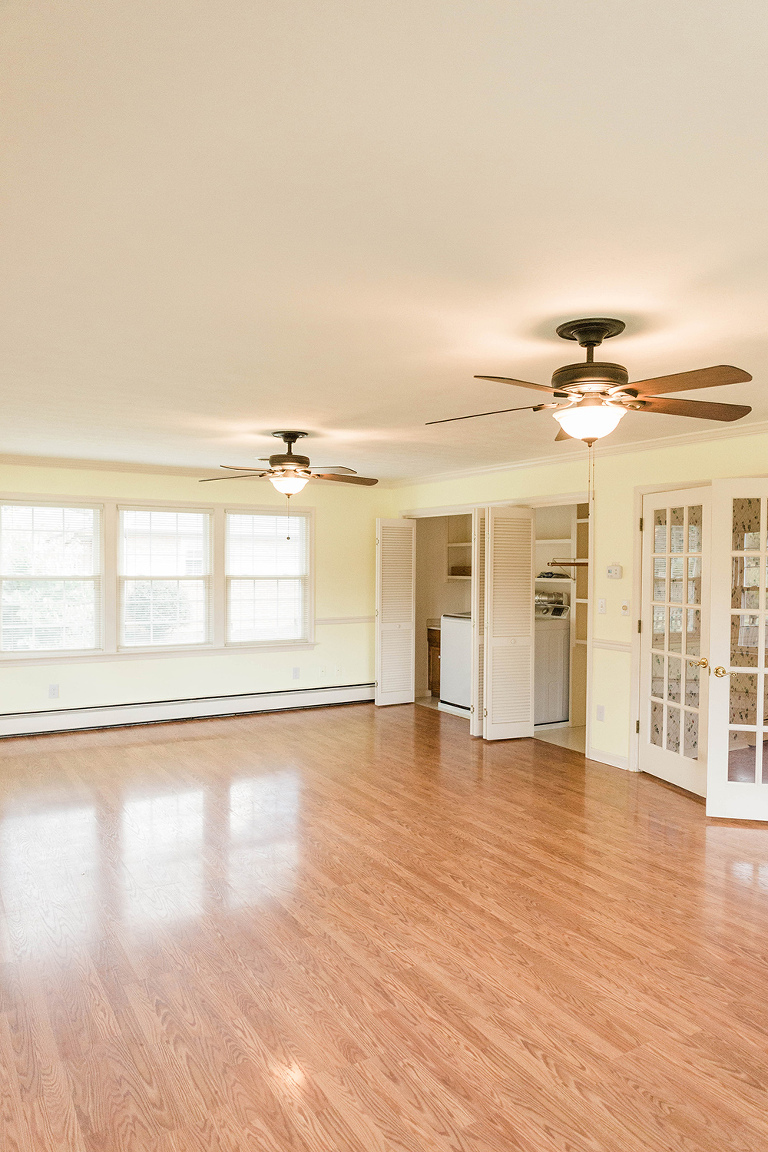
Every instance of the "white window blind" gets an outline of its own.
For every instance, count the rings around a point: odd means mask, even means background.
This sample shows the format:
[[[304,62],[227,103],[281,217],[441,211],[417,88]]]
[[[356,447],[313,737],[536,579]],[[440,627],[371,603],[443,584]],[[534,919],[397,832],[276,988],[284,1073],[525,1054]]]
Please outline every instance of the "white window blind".
[[[52,652],[93,650],[100,646],[101,566],[100,517],[98,508],[61,508],[3,503],[0,507],[0,652]]]
[[[197,645],[209,643],[211,638],[211,573],[210,514],[206,512],[189,512],[170,510],[120,509],[120,642],[122,647],[151,647]]]
[[[226,521],[227,642],[232,643],[308,642],[311,633],[310,538],[310,518],[308,514],[286,514],[229,512]]]
[[[4,503],[0,507],[0,652],[91,650],[100,647],[101,585],[100,509],[93,507],[59,507]]]

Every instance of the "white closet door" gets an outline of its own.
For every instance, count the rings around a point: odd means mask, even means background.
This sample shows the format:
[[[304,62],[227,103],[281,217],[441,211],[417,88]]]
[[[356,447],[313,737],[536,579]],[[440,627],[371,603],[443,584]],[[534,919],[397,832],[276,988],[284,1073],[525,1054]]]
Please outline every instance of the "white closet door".
[[[407,519],[377,519],[376,570],[376,614],[375,703],[379,706],[414,702],[415,618],[415,522]]]
[[[531,508],[502,507],[487,509],[485,604],[486,614],[485,647],[484,738],[490,740],[529,737],[534,735],[533,692],[534,609],[533,519]]]
[[[472,647],[470,734],[482,738],[484,725],[485,629],[485,570],[487,509],[483,507],[472,510],[472,583],[471,587]]]

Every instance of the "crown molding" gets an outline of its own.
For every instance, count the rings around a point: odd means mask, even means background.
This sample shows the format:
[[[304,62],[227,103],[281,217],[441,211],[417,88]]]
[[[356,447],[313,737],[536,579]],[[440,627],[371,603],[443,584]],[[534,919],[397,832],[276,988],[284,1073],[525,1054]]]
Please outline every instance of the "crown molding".
[[[768,419],[737,427],[718,428],[649,439],[622,444],[599,446],[595,448],[595,458],[602,458],[639,452],[760,435],[768,433]],[[567,456],[560,453],[486,466],[426,475],[418,478],[391,480],[385,485],[389,488],[401,488],[507,472],[566,463],[577,458],[572,451]]]
[[[136,473],[172,475],[200,478],[209,475],[215,466],[207,468],[188,466],[177,466],[119,461],[110,461],[70,458],[0,454],[0,465],[47,468],[46,467],[76,470]]]
[[[146,463],[8,454],[0,454],[0,465],[125,473],[167,475],[199,479],[208,476],[214,467],[175,466]],[[760,435],[768,433],[768,419],[744,425],[722,427],[622,444],[599,446],[595,448],[595,457],[600,458],[708,442]],[[577,459],[575,452],[560,452],[496,464],[411,477],[395,478],[383,478],[379,483],[379,489],[396,489],[446,481],[488,475],[565,463]]]

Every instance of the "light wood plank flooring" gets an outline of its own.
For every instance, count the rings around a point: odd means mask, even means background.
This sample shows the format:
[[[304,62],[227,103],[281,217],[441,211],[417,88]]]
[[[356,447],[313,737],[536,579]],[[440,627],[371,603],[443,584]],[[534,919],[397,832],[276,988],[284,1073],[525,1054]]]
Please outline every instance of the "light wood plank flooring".
[[[425,708],[362,706],[0,742],[0,1148],[7,1152],[633,1152],[766,1152],[768,1139],[768,829],[707,822],[702,803],[653,780],[591,763],[575,752],[535,740],[486,745],[467,736],[466,722]]]

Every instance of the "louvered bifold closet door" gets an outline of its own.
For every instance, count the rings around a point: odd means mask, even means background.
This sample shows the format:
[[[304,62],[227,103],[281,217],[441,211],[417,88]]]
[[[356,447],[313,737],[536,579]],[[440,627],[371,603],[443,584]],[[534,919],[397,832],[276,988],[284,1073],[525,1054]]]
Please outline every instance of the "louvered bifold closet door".
[[[504,507],[487,509],[486,594],[484,737],[489,740],[529,737],[533,736],[533,642],[534,637],[533,524],[531,508]]]
[[[376,673],[375,704],[380,705],[411,703],[414,699],[415,609],[415,522],[407,519],[377,519],[376,574]]]
[[[482,737],[484,720],[485,636],[485,573],[487,508],[475,508],[472,515],[472,575],[471,598],[472,635],[471,697],[470,732],[472,736]]]

